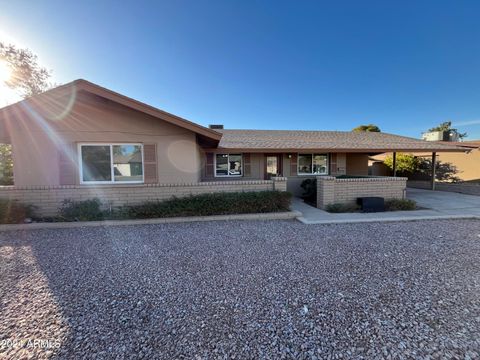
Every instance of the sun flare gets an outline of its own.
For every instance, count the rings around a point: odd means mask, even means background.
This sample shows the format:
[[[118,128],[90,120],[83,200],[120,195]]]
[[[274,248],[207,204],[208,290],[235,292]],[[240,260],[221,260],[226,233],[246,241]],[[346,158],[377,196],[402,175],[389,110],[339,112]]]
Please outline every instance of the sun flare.
[[[6,61],[0,59],[0,107],[8,105],[12,103],[20,100],[20,96],[11,88],[7,84],[8,81],[12,79],[13,73],[12,69]]]
[[[3,83],[11,79],[12,74],[12,70],[11,68],[6,61],[2,60],[0,60],[0,83],[1,81]]]

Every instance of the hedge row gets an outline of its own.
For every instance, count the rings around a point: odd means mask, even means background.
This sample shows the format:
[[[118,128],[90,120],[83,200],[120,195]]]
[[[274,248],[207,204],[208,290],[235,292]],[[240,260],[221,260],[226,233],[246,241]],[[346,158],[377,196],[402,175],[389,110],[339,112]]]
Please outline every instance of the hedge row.
[[[66,200],[60,210],[60,217],[51,221],[87,221],[109,219],[139,219],[187,216],[199,216],[256,213],[262,213],[288,211],[290,207],[291,194],[287,192],[271,191],[264,191],[260,192],[243,192],[194,195],[182,198],[174,198],[163,201],[152,201],[137,205],[123,206],[110,211],[103,211],[100,200],[94,199],[78,202]]]
[[[385,211],[408,211],[417,209],[417,205],[415,201],[410,199],[390,199],[385,201]],[[327,205],[325,209],[327,212],[336,213],[361,212],[359,205],[348,203],[335,203],[333,204]]]

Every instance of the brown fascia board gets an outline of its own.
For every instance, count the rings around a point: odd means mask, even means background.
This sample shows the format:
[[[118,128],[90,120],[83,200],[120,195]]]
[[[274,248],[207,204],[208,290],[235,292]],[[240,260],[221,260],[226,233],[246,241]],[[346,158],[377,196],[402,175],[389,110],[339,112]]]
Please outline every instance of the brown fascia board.
[[[76,91],[85,91],[128,107],[160,119],[177,126],[181,127],[218,142],[221,138],[222,134],[175,115],[156,108],[121,94],[95,84],[83,79],[79,79],[72,82],[55,88],[10,105],[0,109],[1,112],[8,111],[23,102],[31,102],[35,99],[40,99],[44,97],[68,95],[71,87],[76,87]]]
[[[228,152],[232,153],[236,152],[247,153],[302,153],[315,152],[338,153],[375,153],[377,154],[391,152],[398,152],[413,153],[420,152],[424,153],[439,152],[468,152],[472,149],[461,148],[455,149],[383,149],[343,149],[339,148],[319,149],[320,148],[304,149],[294,149],[290,148],[282,149],[258,148],[220,148],[205,148],[204,151],[221,152]]]
[[[471,141],[456,142],[436,141],[435,142],[435,143],[448,146],[453,146],[470,149],[471,150],[475,149],[480,148],[480,141],[478,140],[469,140]]]

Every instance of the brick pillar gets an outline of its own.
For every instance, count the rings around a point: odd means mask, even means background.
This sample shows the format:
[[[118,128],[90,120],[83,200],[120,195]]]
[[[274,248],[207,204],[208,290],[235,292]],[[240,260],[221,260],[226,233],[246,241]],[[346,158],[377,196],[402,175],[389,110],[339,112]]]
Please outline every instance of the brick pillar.
[[[287,178],[285,177],[272,177],[273,185],[273,190],[280,191],[287,191]]]
[[[324,209],[327,205],[335,203],[335,198],[334,194],[335,188],[335,177],[326,176],[316,177],[317,181],[317,208]]]

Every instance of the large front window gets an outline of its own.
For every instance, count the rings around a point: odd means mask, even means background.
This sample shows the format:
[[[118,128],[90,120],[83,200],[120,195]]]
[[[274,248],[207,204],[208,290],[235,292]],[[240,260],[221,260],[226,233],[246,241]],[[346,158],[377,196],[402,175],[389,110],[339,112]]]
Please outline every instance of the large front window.
[[[328,154],[298,154],[298,175],[328,175]]]
[[[141,183],[144,181],[143,176],[143,149],[141,144],[79,144],[80,162],[80,183]]]
[[[215,176],[219,177],[228,176],[242,176],[242,154],[216,154],[215,172]]]

